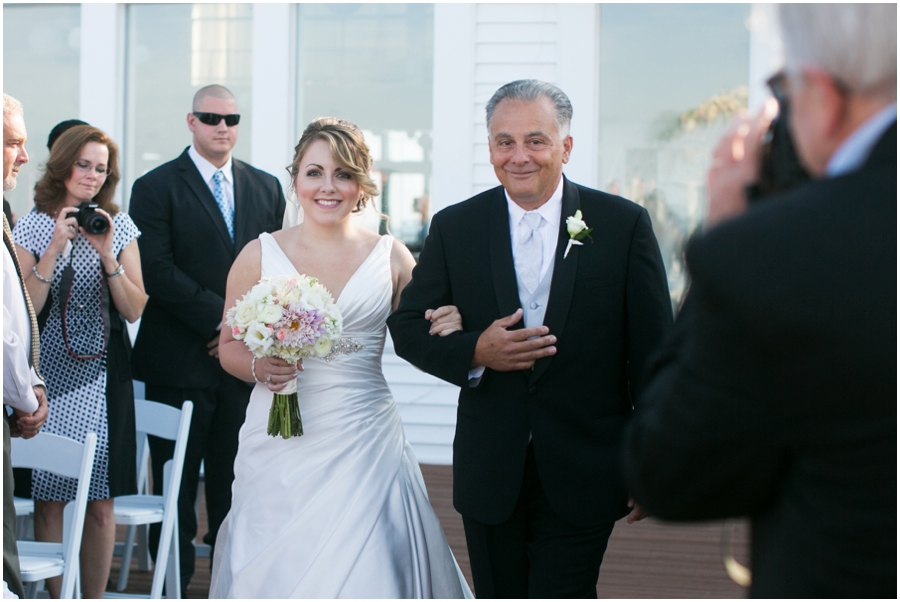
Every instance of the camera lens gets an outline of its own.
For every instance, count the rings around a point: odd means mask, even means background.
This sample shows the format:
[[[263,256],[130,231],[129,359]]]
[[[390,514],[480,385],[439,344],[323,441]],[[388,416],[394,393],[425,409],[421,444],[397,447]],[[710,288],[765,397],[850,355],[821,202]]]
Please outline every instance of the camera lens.
[[[78,225],[90,234],[103,234],[107,232],[110,226],[109,221],[105,216],[96,212],[98,205],[87,202],[83,202],[78,208],[78,212],[76,218]]]
[[[85,230],[93,234],[102,234],[108,231],[109,227],[109,221],[103,216],[95,213],[93,216],[86,220]]]

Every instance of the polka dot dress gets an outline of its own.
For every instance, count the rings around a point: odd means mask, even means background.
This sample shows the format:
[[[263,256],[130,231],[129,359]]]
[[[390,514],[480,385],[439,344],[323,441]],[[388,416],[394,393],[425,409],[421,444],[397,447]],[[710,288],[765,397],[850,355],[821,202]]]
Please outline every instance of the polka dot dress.
[[[98,441],[89,494],[91,500],[105,499],[131,491],[130,485],[110,481],[110,457],[120,451],[124,458],[134,458],[135,441],[132,427],[130,441],[114,441],[125,450],[111,449],[109,415],[107,404],[108,353],[110,348],[123,352],[118,340],[104,351],[104,326],[100,306],[103,281],[102,267],[98,254],[80,233],[73,242],[71,255],[75,276],[65,318],[65,338],[60,296],[60,283],[63,270],[69,263],[69,257],[62,256],[57,262],[45,307],[49,304],[49,313],[41,332],[40,370],[47,384],[50,414],[42,430],[83,442],[88,432],[96,433]],[[13,234],[14,242],[40,259],[49,244],[56,221],[49,215],[34,210],[17,221]],[[69,501],[75,498],[77,481],[35,469],[33,476],[33,495],[35,499],[54,501]],[[113,252],[117,257],[130,242],[140,236],[139,230],[126,213],[120,212],[114,216]],[[110,321],[122,321],[113,310]],[[115,433],[128,429],[114,428]],[[122,329],[119,324],[117,332],[121,336]]]

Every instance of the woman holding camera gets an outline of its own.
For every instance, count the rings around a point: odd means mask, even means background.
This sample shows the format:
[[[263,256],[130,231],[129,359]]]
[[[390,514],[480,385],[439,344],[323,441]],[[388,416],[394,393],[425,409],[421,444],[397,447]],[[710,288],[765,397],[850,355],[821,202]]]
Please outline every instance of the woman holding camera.
[[[25,279],[41,325],[40,371],[47,381],[50,410],[44,431],[83,441],[89,431],[97,434],[98,442],[90,488],[81,557],[82,593],[85,598],[101,598],[106,590],[115,539],[115,526],[112,497],[136,493],[136,451],[133,392],[129,361],[130,343],[123,319],[134,323],[141,315],[147,299],[143,285],[137,239],[140,233],[128,215],[119,211],[112,199],[119,179],[116,145],[99,129],[85,125],[67,130],[54,144],[43,175],[35,187],[35,209],[18,220],[13,234]],[[41,541],[61,541],[64,505],[75,497],[77,481],[34,470],[32,492],[35,499],[35,537]],[[52,597],[59,597],[60,579],[47,580]]]

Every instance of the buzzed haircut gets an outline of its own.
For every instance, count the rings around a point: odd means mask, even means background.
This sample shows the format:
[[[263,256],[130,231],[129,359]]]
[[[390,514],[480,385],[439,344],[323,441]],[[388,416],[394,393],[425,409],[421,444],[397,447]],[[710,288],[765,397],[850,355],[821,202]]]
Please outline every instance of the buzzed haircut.
[[[192,108],[193,111],[198,111],[202,100],[208,97],[212,97],[227,100],[235,100],[235,98],[231,91],[222,85],[212,84],[201,88],[196,92],[193,99]]]

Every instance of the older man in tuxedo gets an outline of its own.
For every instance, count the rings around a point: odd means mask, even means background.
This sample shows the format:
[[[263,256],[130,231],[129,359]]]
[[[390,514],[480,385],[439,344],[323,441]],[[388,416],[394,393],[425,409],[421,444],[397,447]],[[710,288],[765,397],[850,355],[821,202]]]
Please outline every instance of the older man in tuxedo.
[[[7,218],[3,215],[3,402],[13,413],[4,410],[3,431],[3,578],[7,588],[20,597],[24,597],[17,551],[16,516],[13,496],[14,482],[10,456],[10,436],[33,437],[40,429],[48,414],[46,388],[37,371],[39,359],[39,339],[36,315],[26,289]],[[19,170],[29,159],[24,147],[27,138],[21,102],[4,93],[3,98],[3,192],[15,188]]]
[[[673,333],[642,396],[626,445],[626,480],[637,500],[664,519],[693,520],[748,515],[752,521],[752,597],[896,598],[897,592],[897,86],[897,4],[788,4],[780,6],[785,52],[786,93],[790,103],[788,121],[801,161],[814,179],[747,207],[746,189],[754,190],[760,176],[760,140],[767,121],[743,119],[719,145],[710,174],[710,229],[688,246],[687,259],[693,283]]]
[[[640,375],[650,354],[671,324],[672,314],[663,264],[647,211],[625,199],[577,185],[562,175],[574,142],[568,132],[573,108],[565,94],[555,86],[534,80],[520,80],[501,87],[487,105],[490,160],[502,185],[435,214],[419,262],[397,308],[388,321],[398,354],[424,370],[461,387],[454,444],[454,505],[463,517],[477,597],[595,597],[600,564],[615,521],[628,514],[629,498],[620,474],[619,439],[641,385]],[[430,308],[455,304],[463,316],[465,331],[442,336],[429,335]],[[577,217],[593,231],[572,247],[566,221]],[[642,516],[636,507],[630,520]]]
[[[286,202],[278,179],[231,156],[238,134],[240,117],[233,94],[223,86],[211,85],[198,90],[186,122],[194,141],[178,158],[155,169],[134,182],[129,213],[142,232],[140,247],[143,273],[149,299],[135,345],[132,364],[135,378],[145,381],[147,398],[177,407],[189,399],[194,406],[179,504],[180,547],[183,593],[194,570],[194,540],[198,526],[194,509],[201,461],[205,464],[205,489],[210,532],[203,539],[214,547],[215,536],[230,507],[234,459],[251,387],[227,374],[219,365],[217,344],[223,316],[225,285],[230,266],[244,245],[263,233],[281,229]],[[168,441],[150,438],[155,491],[161,492],[164,462],[172,457],[174,446]]]

